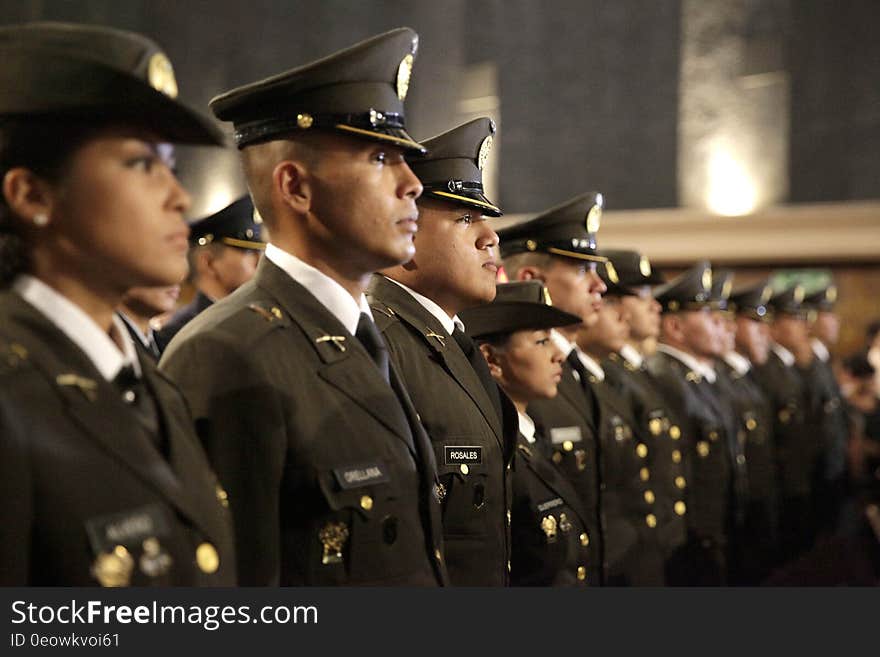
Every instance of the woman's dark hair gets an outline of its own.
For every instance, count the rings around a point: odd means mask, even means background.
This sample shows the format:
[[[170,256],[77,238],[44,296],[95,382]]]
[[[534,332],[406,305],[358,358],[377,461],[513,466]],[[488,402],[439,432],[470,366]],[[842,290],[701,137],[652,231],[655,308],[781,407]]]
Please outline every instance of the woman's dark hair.
[[[0,185],[9,169],[23,166],[51,183],[56,183],[63,177],[72,155],[98,128],[93,121],[38,117],[0,118]],[[4,196],[0,190],[0,288],[7,286],[17,274],[27,270],[28,266],[27,248],[19,232],[18,225]]]
[[[843,367],[853,377],[859,379],[864,379],[874,377],[875,369],[868,359],[867,352],[861,352],[848,357],[843,362]]]

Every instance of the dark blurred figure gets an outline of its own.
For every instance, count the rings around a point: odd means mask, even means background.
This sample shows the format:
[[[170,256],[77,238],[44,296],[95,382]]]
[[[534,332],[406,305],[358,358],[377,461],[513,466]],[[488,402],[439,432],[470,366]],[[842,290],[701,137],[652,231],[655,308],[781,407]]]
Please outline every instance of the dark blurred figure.
[[[180,290],[180,285],[161,287],[141,287],[131,288],[125,295],[118,312],[136,345],[157,361],[161,355],[161,351],[158,345],[155,332],[152,327],[152,321],[156,317],[172,311],[176,305]]]
[[[880,396],[880,318],[871,322],[868,326],[866,332],[866,341],[867,359],[873,367],[875,371],[874,378],[874,390]]]

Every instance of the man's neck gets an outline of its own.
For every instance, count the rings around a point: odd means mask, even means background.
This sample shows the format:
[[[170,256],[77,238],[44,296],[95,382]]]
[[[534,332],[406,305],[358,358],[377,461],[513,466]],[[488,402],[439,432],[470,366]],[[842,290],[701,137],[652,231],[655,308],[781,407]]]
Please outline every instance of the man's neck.
[[[151,329],[150,323],[151,317],[144,317],[138,314],[128,306],[123,305],[121,308],[127,319],[139,329],[142,335],[147,336]]]
[[[273,235],[272,243],[279,248],[293,255],[300,260],[332,279],[350,294],[356,301],[360,299],[368,287],[370,279],[375,269],[365,272],[361,270],[365,268],[344,258],[328,255],[319,247],[289,240],[275,240]]]
[[[430,285],[422,277],[410,276],[403,266],[383,270],[379,273],[401,284],[432,301],[450,318],[455,317],[459,312],[467,307],[466,303],[460,300],[452,299],[448,295],[441,293],[440,286],[436,285]]]

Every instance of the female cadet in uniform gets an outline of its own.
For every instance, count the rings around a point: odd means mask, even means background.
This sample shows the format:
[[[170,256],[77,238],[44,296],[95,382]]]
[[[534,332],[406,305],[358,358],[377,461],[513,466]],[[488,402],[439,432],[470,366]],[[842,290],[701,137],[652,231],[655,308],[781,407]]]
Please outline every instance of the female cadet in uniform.
[[[190,202],[170,168],[170,142],[219,145],[220,139],[210,123],[175,101],[177,89],[170,62],[154,43],[137,34],[83,25],[36,23],[0,29],[0,181],[0,500],[0,585],[231,585],[235,582],[231,526],[226,500],[198,442],[183,398],[146,357],[139,357],[122,322],[113,312],[129,287],[177,284],[186,273],[187,228],[182,217]]]
[[[479,343],[492,375],[517,408],[519,414],[520,428],[514,462],[513,497],[511,512],[511,584],[515,586],[582,586],[587,584],[587,548],[590,539],[585,527],[585,512],[573,488],[547,457],[546,437],[537,435],[534,424],[524,411],[531,400],[555,398],[562,371],[563,355],[550,339],[550,328],[580,323],[579,318],[548,305],[546,291],[538,280],[498,285],[494,303],[461,312],[461,317],[470,335]]]

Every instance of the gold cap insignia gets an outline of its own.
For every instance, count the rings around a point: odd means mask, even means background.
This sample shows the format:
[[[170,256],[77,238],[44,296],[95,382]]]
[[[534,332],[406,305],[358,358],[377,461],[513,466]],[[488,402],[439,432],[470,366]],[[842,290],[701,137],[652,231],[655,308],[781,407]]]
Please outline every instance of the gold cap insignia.
[[[729,278],[724,282],[721,294],[724,299],[729,298],[731,292],[732,286],[732,280],[733,279]]]
[[[256,207],[255,207],[252,214],[252,218],[254,223],[258,225],[262,224],[263,223],[263,219],[260,214]]]
[[[644,277],[648,277],[651,275],[652,271],[651,265],[649,260],[646,255],[642,255],[640,259],[639,265],[639,269],[641,273]]]
[[[547,515],[541,521],[541,528],[544,532],[547,538],[548,543],[552,543],[555,542],[557,534],[557,519],[552,515]]]
[[[487,159],[493,144],[493,135],[488,135],[482,142],[479,150],[477,163],[480,170],[483,170]]]
[[[762,291],[761,296],[761,305],[767,304],[772,295],[772,288],[769,286],[765,286]]]
[[[800,303],[804,300],[805,292],[803,286],[797,285],[794,289],[793,293],[794,299],[796,303]]]
[[[164,53],[156,52],[150,59],[148,65],[148,82],[154,89],[172,98],[176,98],[178,94],[178,88],[171,63]]]
[[[608,277],[611,282],[615,284],[619,283],[619,277],[617,273],[615,268],[610,260],[605,262],[606,272]]]
[[[396,88],[398,96],[401,101],[405,100],[408,92],[414,58],[414,54],[407,54],[400,62],[397,73]]]
[[[296,122],[297,120],[297,126],[301,129],[306,129],[310,128],[313,124],[314,120],[310,114],[306,113],[302,113],[297,115]]]
[[[552,299],[548,287],[542,287],[543,292],[543,296],[545,305],[549,306],[553,305]]]
[[[831,286],[827,289],[825,297],[827,301],[832,303],[836,301],[838,295],[838,291],[836,286]]]
[[[586,218],[586,231],[591,234],[598,232],[601,224],[602,209],[601,196],[599,196],[596,203],[590,209]]]
[[[91,573],[103,587],[120,587],[129,585],[134,565],[134,561],[128,550],[123,545],[116,545],[111,552],[102,552],[95,560],[91,568]]]
[[[349,530],[346,524],[341,522],[337,523],[329,522],[319,531],[319,539],[322,543],[323,547],[323,551],[322,564],[326,565],[340,563],[342,562],[342,550],[349,536]]]
[[[527,240],[526,243],[526,248],[530,251],[535,251],[537,247],[537,243],[533,240]]]
[[[703,271],[702,278],[702,284],[703,288],[707,291],[711,290],[712,284],[712,272],[711,268],[707,268]]]

